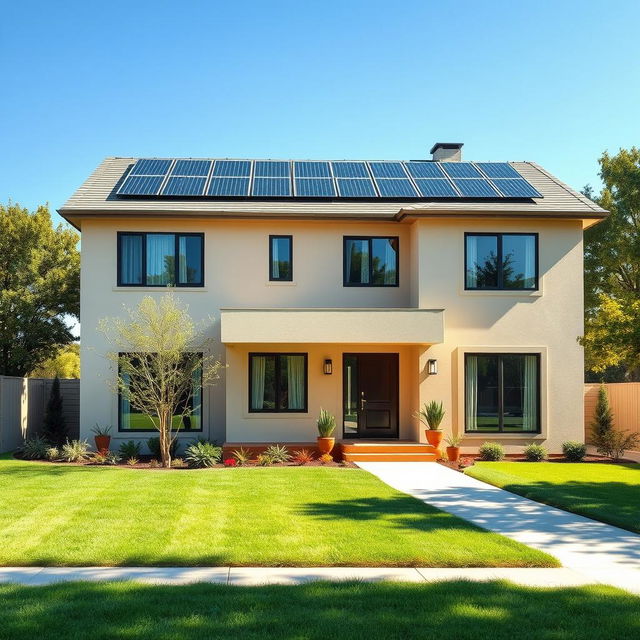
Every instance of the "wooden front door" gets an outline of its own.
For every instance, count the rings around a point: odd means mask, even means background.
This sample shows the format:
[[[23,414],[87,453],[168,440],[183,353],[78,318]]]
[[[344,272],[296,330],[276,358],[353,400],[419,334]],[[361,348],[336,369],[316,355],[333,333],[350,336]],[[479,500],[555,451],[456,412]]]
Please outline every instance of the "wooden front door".
[[[343,354],[343,376],[344,436],[355,438],[398,438],[398,398],[399,394],[398,379],[398,354],[390,353],[364,353],[360,354]]]

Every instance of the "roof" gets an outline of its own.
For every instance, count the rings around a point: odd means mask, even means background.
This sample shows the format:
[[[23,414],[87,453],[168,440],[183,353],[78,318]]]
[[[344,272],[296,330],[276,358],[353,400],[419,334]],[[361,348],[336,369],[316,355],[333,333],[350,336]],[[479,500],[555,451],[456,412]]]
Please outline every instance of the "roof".
[[[370,200],[326,199],[321,200],[275,199],[253,197],[245,199],[142,198],[138,199],[122,198],[116,194],[125,174],[139,158],[130,157],[107,157],[62,207],[57,212],[79,229],[83,218],[104,216],[153,217],[284,218],[358,219],[398,221],[415,217],[451,216],[534,217],[583,219],[586,226],[606,216],[606,211],[550,174],[537,164],[530,162],[514,162],[508,163],[543,196],[539,199],[501,200],[484,200],[462,199],[445,201],[432,199],[388,200],[374,199]]]

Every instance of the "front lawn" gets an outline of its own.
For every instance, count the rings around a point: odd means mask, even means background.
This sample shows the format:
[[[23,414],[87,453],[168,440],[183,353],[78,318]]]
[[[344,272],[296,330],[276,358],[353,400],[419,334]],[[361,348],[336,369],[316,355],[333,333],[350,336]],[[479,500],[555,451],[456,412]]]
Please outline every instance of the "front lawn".
[[[171,471],[79,466],[21,461],[5,458],[0,460],[0,565],[77,565],[340,566],[558,566],[554,558],[499,535],[491,533],[397,491],[361,469],[316,467],[252,468]]]
[[[464,472],[470,476],[523,496],[635,532],[640,533],[640,464],[562,463],[558,462],[536,463],[512,462],[478,462]]]
[[[232,587],[220,585],[152,586],[130,583],[76,583],[39,587],[0,586],[0,640],[29,640],[39,637],[51,640],[134,638],[154,638],[160,640],[196,640],[211,638],[326,640],[333,637],[343,637],[352,640],[448,638],[459,640],[514,640],[590,640],[640,637],[640,599],[617,589],[600,585],[566,589],[540,589],[516,586],[507,582],[476,583],[460,581],[425,584],[371,583],[314,583],[296,586]]]

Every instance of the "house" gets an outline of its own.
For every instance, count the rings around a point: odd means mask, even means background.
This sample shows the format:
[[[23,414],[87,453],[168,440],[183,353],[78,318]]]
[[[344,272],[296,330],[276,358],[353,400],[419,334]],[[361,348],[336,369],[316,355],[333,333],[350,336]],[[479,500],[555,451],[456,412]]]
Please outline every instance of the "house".
[[[187,439],[202,437],[226,443],[313,443],[316,436],[315,420],[321,406],[337,416],[336,437],[346,443],[424,443],[424,433],[413,413],[428,399],[442,400],[446,411],[443,429],[463,436],[463,451],[474,451],[484,440],[500,441],[510,453],[537,441],[558,453],[564,440],[583,438],[583,353],[577,339],[583,332],[583,229],[598,222],[607,212],[532,162],[462,162],[462,144],[438,143],[432,147],[430,161],[276,161],[270,160],[107,158],[59,211],[82,235],[81,317],[82,323],[81,435],[88,438],[95,422],[117,425],[116,441],[149,438],[149,422],[112,394],[106,382],[114,375],[104,355],[109,346],[96,328],[100,319],[137,304],[144,295],[160,295],[172,284],[196,321],[215,316],[214,337],[226,368],[218,386],[195,391],[197,409],[179,437]],[[407,456],[427,449],[395,449]]]

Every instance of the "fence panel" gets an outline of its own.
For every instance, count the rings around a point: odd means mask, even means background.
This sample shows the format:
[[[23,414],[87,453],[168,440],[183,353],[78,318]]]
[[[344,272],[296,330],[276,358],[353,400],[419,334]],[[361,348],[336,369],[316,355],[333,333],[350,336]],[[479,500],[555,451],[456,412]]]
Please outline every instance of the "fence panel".
[[[18,447],[23,441],[27,432],[27,409],[28,387],[25,379],[17,377],[0,376],[0,452],[10,451]]]
[[[614,418],[614,426],[619,429],[640,433],[640,382],[630,382],[628,383],[608,383],[604,385],[607,391]],[[593,420],[598,396],[599,384],[585,384],[584,402],[585,418],[585,440],[590,441],[590,426]]]
[[[53,379],[41,378],[30,378],[28,382],[29,388],[29,400],[28,433],[30,437],[41,431],[48,401],[53,383]],[[66,420],[68,434],[70,439],[77,439],[79,435],[79,399],[80,379],[60,379],[60,388],[63,401],[63,414]]]

